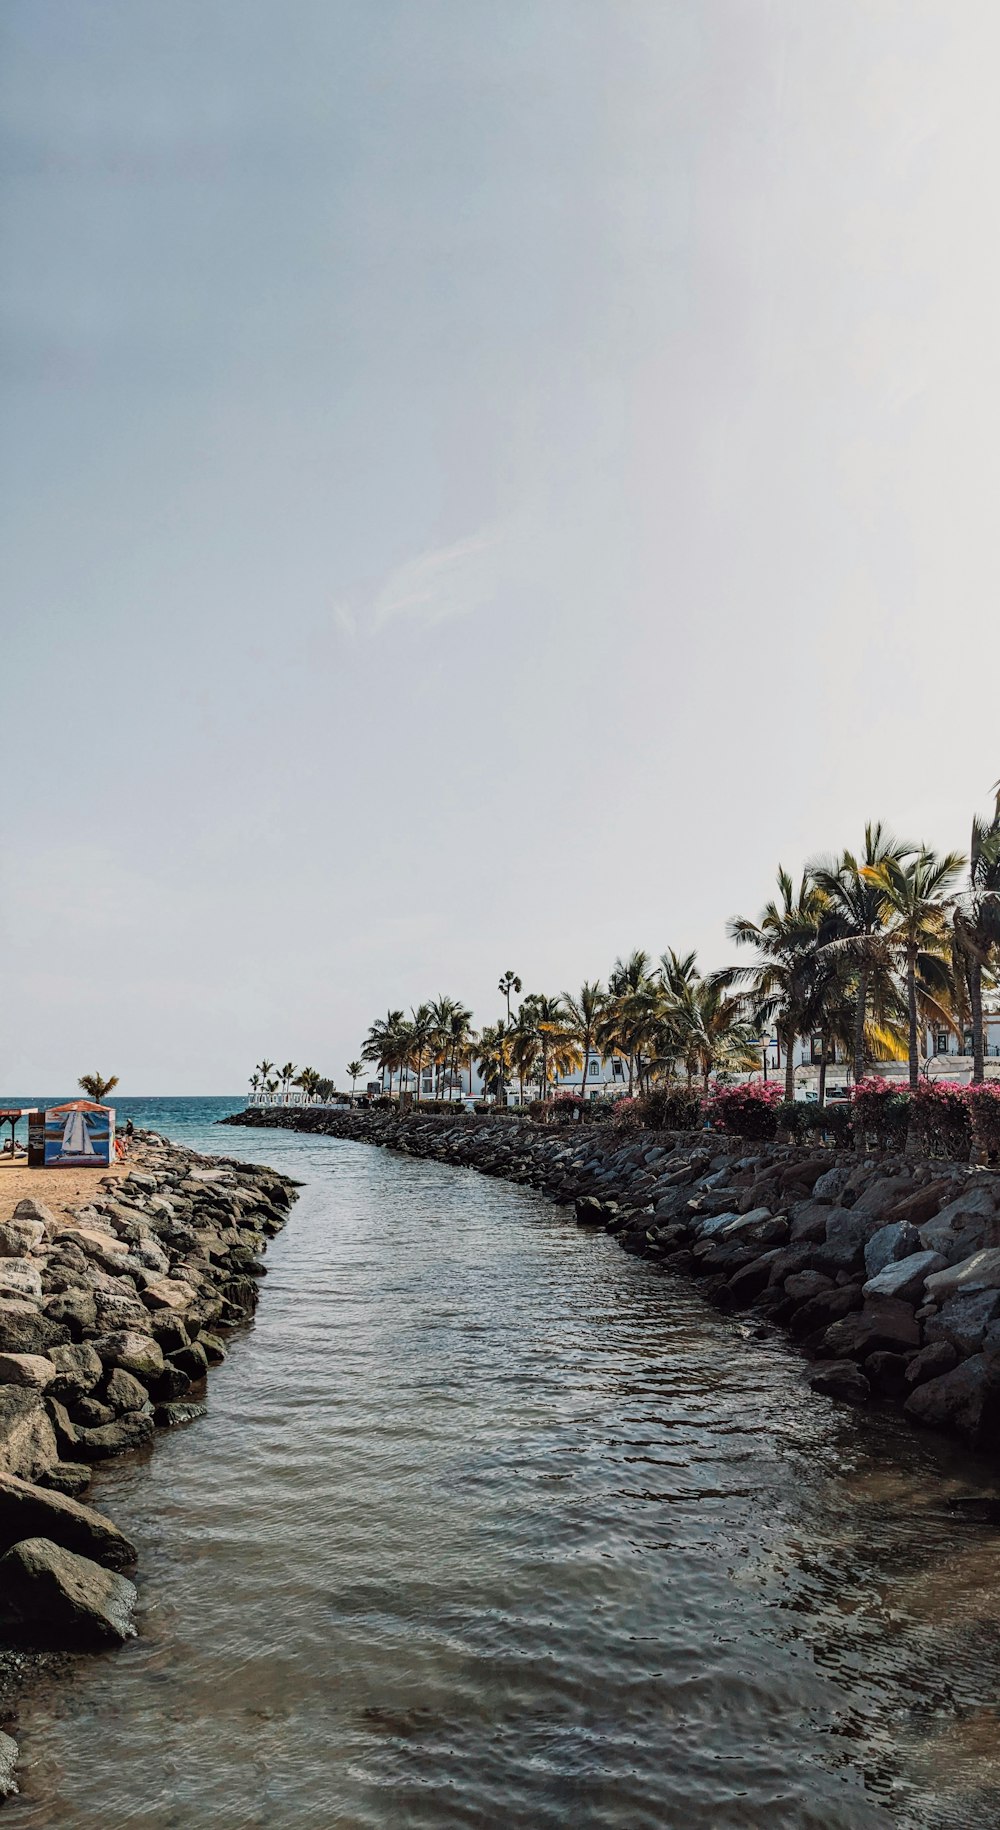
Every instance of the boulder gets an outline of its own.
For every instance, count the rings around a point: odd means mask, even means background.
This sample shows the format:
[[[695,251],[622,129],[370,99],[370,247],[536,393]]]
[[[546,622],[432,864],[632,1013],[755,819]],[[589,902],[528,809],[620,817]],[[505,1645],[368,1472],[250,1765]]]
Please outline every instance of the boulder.
[[[182,1313],[188,1309],[196,1300],[197,1292],[191,1285],[178,1279],[163,1277],[147,1285],[142,1294],[142,1300],[149,1309],[166,1309]]]
[[[917,1229],[936,1215],[941,1205],[954,1190],[955,1184],[952,1178],[941,1178],[926,1184],[900,1199],[888,1210],[887,1217],[892,1223],[905,1224]]]
[[[74,1340],[79,1341],[96,1327],[97,1314],[94,1296],[88,1289],[74,1288],[51,1297],[45,1304],[45,1313],[51,1323],[62,1330],[60,1337],[63,1341]]]
[[[143,1381],[156,1377],[164,1368],[164,1358],[162,1350],[151,1334],[134,1330],[121,1330],[99,1336],[91,1343],[106,1368],[111,1369],[118,1366]]]
[[[867,1242],[864,1249],[865,1268],[869,1278],[873,1278],[889,1265],[921,1251],[921,1240],[916,1228],[907,1222],[896,1221],[877,1230]]]
[[[996,1212],[993,1190],[983,1182],[972,1181],[952,1202],[945,1206],[932,1218],[919,1227],[922,1244],[929,1249],[939,1250],[952,1264],[981,1245],[992,1243]]]
[[[863,1188],[856,1201],[854,1211],[874,1219],[880,1219],[906,1199],[918,1192],[920,1186],[913,1178],[882,1176],[873,1179]]]
[[[42,1295],[41,1275],[37,1262],[25,1257],[0,1257],[0,1299],[10,1296],[27,1298],[36,1303],[41,1301]]]
[[[855,1403],[866,1403],[872,1394],[869,1379],[857,1367],[849,1363],[835,1361],[815,1367],[809,1376],[810,1387],[815,1391],[827,1396]]]
[[[958,1434],[973,1448],[984,1447],[995,1441],[1000,1414],[1000,1382],[983,1355],[979,1354],[962,1361],[950,1371],[917,1386],[906,1401],[905,1411],[916,1422]]]
[[[16,1741],[7,1733],[0,1733],[0,1800],[17,1794],[19,1788],[15,1776],[15,1771],[18,1759],[18,1747]]]
[[[156,1427],[169,1429],[186,1425],[199,1419],[207,1414],[207,1407],[203,1404],[195,1402],[166,1402],[156,1406],[154,1415]]]
[[[873,1390],[881,1396],[892,1398],[902,1397],[908,1389],[905,1377],[909,1358],[908,1353],[877,1349],[864,1360],[864,1370]]]
[[[831,1210],[828,1203],[820,1203],[814,1199],[794,1203],[790,1209],[790,1240],[794,1243],[820,1243],[826,1239],[826,1226]]]
[[[0,1475],[0,1554],[26,1538],[41,1537],[113,1569],[119,1569],[135,1562],[137,1553],[130,1541],[103,1515],[58,1492],[43,1488],[11,1475]]]
[[[836,1165],[819,1176],[813,1185],[812,1191],[814,1200],[830,1204],[837,1202],[844,1190],[853,1172],[853,1166],[843,1165]]]
[[[14,1259],[28,1256],[46,1236],[46,1230],[43,1224],[36,1220],[26,1218],[19,1220],[13,1220],[0,1224],[0,1256]]]
[[[950,1342],[962,1357],[977,1353],[982,1349],[986,1333],[990,1326],[1000,1315],[1000,1290],[985,1289],[959,1292],[944,1302],[939,1312],[924,1323],[924,1334],[927,1342]]]
[[[836,1320],[861,1307],[862,1300],[860,1284],[853,1284],[822,1291],[805,1302],[791,1317],[790,1330],[796,1338],[805,1339]]]
[[[879,1350],[894,1351],[907,1348],[914,1350],[920,1347],[920,1330],[909,1303],[884,1299],[866,1300],[862,1309],[846,1315],[829,1326],[824,1337],[824,1350],[832,1358],[867,1359],[868,1355]]]
[[[958,1362],[958,1353],[953,1345],[946,1341],[938,1341],[926,1346],[908,1362],[905,1375],[907,1385],[913,1387],[951,1370]]]
[[[864,1297],[877,1297],[897,1298],[910,1304],[920,1300],[927,1278],[945,1267],[941,1255],[930,1251],[918,1251],[912,1255],[887,1264],[876,1276],[870,1278],[863,1286]]]
[[[53,1234],[58,1230],[60,1224],[52,1210],[35,1198],[28,1196],[20,1199],[15,1208],[13,1217],[15,1221],[26,1221],[41,1225],[46,1233]]]
[[[965,1258],[935,1273],[926,1280],[927,1299],[940,1302],[961,1291],[1000,1288],[1000,1248],[987,1248],[973,1253]]]
[[[189,1343],[186,1347],[180,1349],[171,1356],[170,1363],[173,1367],[180,1369],[191,1381],[198,1381],[206,1376],[209,1363],[205,1349],[200,1340]]]
[[[153,1417],[147,1411],[132,1411],[113,1422],[92,1428],[82,1428],[77,1432],[78,1440],[76,1451],[80,1458],[89,1462],[101,1460],[132,1452],[146,1444],[154,1433]]]
[[[50,1384],[55,1376],[55,1368],[51,1359],[43,1356],[22,1354],[0,1354],[0,1385],[7,1384],[22,1385],[42,1392]]]
[[[797,1303],[804,1303],[825,1290],[832,1288],[832,1280],[825,1274],[808,1268],[792,1274],[785,1279],[784,1288],[786,1295]]]
[[[50,1357],[55,1373],[49,1394],[56,1399],[71,1402],[91,1391],[97,1386],[105,1373],[102,1361],[90,1342],[68,1343],[52,1349]]]
[[[39,1485],[78,1499],[92,1481],[92,1470],[89,1466],[77,1462],[61,1460],[39,1478]]]
[[[57,1461],[57,1444],[45,1403],[39,1391],[20,1385],[1,1385],[0,1390],[0,1473],[10,1473],[30,1478]]]
[[[135,1289],[130,1286],[127,1290],[110,1290],[98,1288],[94,1291],[96,1318],[95,1326],[102,1332],[112,1332],[135,1329],[140,1331],[148,1326],[148,1318]]]
[[[586,1197],[575,1201],[575,1215],[577,1224],[583,1227],[603,1227],[609,1217],[606,1210],[606,1204],[594,1198]]]
[[[826,1244],[820,1249],[824,1266],[851,1271],[862,1267],[864,1260],[864,1248],[869,1235],[875,1228],[871,1218],[852,1209],[830,1209],[826,1224]]]
[[[135,1633],[131,1618],[137,1590],[125,1577],[40,1536],[17,1543],[0,1559],[0,1622],[8,1631],[32,1642],[70,1647],[91,1647],[122,1644]]]
[[[122,1368],[116,1367],[108,1378],[106,1388],[106,1401],[114,1414],[121,1415],[140,1410],[148,1401],[148,1391],[133,1375]]]

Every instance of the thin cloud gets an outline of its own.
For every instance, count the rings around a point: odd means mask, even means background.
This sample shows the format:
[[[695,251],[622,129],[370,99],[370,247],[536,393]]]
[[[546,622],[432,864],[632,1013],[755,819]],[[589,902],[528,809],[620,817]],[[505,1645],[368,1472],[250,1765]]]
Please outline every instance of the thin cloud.
[[[476,612],[495,598],[502,537],[490,528],[408,560],[385,576],[370,602],[360,609],[341,602],[334,607],[334,618],[343,634],[351,636],[361,627],[375,635],[391,624],[405,619],[426,629]]]

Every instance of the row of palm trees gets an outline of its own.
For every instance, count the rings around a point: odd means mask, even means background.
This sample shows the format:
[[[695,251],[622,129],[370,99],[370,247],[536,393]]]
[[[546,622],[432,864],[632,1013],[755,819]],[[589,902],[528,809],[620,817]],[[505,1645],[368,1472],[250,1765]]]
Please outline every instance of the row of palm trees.
[[[253,1094],[263,1094],[270,1098],[286,1098],[292,1086],[299,1088],[308,1099],[328,1099],[336,1090],[334,1079],[322,1076],[310,1066],[300,1069],[291,1061],[279,1068],[271,1061],[265,1059],[257,1064],[249,1082]],[[347,1073],[352,1079],[351,1091],[353,1096],[357,1081],[365,1070],[363,1062],[355,1060],[347,1063]]]
[[[512,1010],[523,984],[513,970],[502,974],[498,986],[507,1014],[476,1034],[470,1009],[446,995],[409,1010],[390,1010],[372,1025],[361,1049],[362,1060],[375,1065],[389,1094],[414,1078],[419,1091],[427,1074],[435,1097],[452,1097],[477,1065],[488,1091],[502,1097],[514,1079],[548,1099],[558,1079],[584,1067],[593,1054],[621,1060],[629,1093],[648,1090],[653,1079],[700,1078],[706,1086],[713,1074],[751,1073],[762,1068],[761,1035],[773,1029],[784,1052],[786,1098],[793,1098],[796,1038],[819,1036],[819,1099],[825,1101],[826,1066],[839,1055],[849,1060],[857,1083],[874,1063],[907,1060],[911,1087],[919,1084],[921,1028],[926,1025],[972,1036],[973,1082],[983,1081],[985,1056],[983,996],[1000,961],[1000,783],[989,819],[974,819],[969,857],[899,840],[880,822],[868,824],[861,848],[810,863],[797,883],[779,866],[778,893],[756,921],[737,915],[726,926],[735,946],[754,950],[752,962],[702,974],[695,953],[664,952],[657,960],[640,950],[616,961],[606,983],[586,981],[577,993],[529,994]]]

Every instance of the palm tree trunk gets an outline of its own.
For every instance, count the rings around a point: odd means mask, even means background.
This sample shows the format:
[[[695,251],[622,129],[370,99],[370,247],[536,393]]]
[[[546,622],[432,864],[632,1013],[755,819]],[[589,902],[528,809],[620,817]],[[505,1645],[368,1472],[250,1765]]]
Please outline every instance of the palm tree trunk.
[[[853,1062],[853,1078],[856,1086],[864,1077],[865,1058],[865,1026],[867,1011],[868,967],[862,963],[859,972],[854,1029]]]
[[[818,1105],[822,1109],[826,1103],[827,1052],[826,1035],[821,1034],[821,1055],[819,1067],[818,1094]]]
[[[970,995],[973,1035],[973,1063],[972,1084],[981,1084],[985,1078],[982,992],[982,965],[977,959],[972,959],[970,969]]]
[[[907,958],[908,1039],[909,1067],[909,1084],[911,1091],[916,1090],[919,1084],[919,1064],[917,1006],[914,950],[909,948]]]
[[[794,1052],[794,1031],[789,1029],[786,1039],[785,1088],[785,1102],[792,1102],[794,1098],[795,1083]]]

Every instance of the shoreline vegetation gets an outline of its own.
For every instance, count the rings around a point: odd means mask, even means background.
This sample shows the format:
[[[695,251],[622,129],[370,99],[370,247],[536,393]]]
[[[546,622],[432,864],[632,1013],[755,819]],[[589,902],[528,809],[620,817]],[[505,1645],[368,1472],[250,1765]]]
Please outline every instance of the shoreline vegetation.
[[[34,1675],[63,1667],[76,1652],[119,1646],[134,1634],[135,1587],[125,1573],[137,1562],[137,1548],[85,1499],[95,1465],[120,1454],[150,1452],[158,1430],[180,1427],[204,1414],[204,1384],[211,1367],[226,1357],[226,1337],[254,1316],[267,1240],[285,1226],[297,1184],[266,1167],[198,1153],[138,1131],[126,1166],[92,1179],[75,1208],[58,1208],[60,1172],[32,1171],[34,1193],[0,1214],[0,1717],[5,1731],[16,1726],[16,1699]],[[0,1733],[0,1799],[16,1792],[17,1742]]]
[[[808,1385],[823,1395],[860,1405],[881,1402],[900,1408],[910,1422],[956,1437],[973,1450],[995,1455],[1000,1442],[1000,1171],[887,1147],[847,1151],[706,1131],[538,1123],[515,1111],[484,1115],[401,1113],[387,1102],[366,1108],[331,1110],[252,1107],[219,1122],[261,1128],[279,1127],[375,1145],[526,1184],[572,1212],[578,1225],[607,1231],[624,1251],[648,1262],[651,1270],[697,1280],[704,1296],[725,1313],[745,1312],[762,1329],[778,1328],[804,1351]]]
[[[471,1009],[450,995],[375,1019],[348,1071],[354,1090],[364,1062],[378,1073],[381,1092],[450,1101],[473,1097],[473,1074],[478,1069],[485,1098],[503,1106],[516,1083],[521,1106],[528,1090],[541,1104],[559,1096],[560,1081],[580,1073],[582,1091],[590,1091],[593,1058],[613,1068],[610,1092],[631,1097],[678,1083],[692,1087],[768,1078],[767,1055],[773,1050],[787,1105],[796,1098],[796,1046],[809,1039],[810,1063],[818,1068],[817,1105],[825,1107],[828,1068],[843,1063],[855,1089],[880,1065],[905,1064],[910,1093],[918,1092],[926,1066],[920,1040],[929,1033],[954,1037],[971,1059],[971,1087],[987,1083],[987,1033],[1000,959],[1000,783],[988,818],[973,817],[968,852],[941,852],[894,836],[883,822],[869,822],[859,848],[809,862],[797,883],[779,866],[776,897],[755,920],[737,914],[726,923],[730,941],[748,955],[748,962],[702,973],[695,953],[635,951],[616,960],[606,982],[587,980],[576,993],[528,993],[514,1009],[523,982],[511,969],[497,983],[505,1014],[476,1032]],[[265,1057],[249,1079],[253,1100],[287,1099],[293,1085],[310,1101],[327,1101],[335,1092],[334,1080],[287,1062],[280,1069]]]

